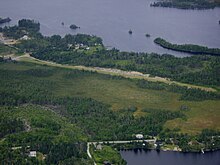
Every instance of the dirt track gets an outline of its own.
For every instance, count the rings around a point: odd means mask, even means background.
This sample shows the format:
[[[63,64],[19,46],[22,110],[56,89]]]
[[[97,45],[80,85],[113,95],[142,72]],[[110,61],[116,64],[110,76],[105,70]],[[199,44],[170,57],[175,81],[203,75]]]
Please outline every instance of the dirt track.
[[[189,88],[196,88],[207,91],[216,91],[215,89],[207,87],[200,86],[189,84],[187,84],[175,81],[171,81],[171,80],[167,78],[157,77],[152,77],[148,74],[144,74],[139,72],[133,71],[125,71],[117,69],[108,68],[92,67],[80,66],[76,66],[60,64],[53,62],[41,60],[35,58],[26,53],[26,54],[22,56],[12,57],[13,60],[20,61],[32,62],[33,63],[42,64],[55,67],[65,68],[74,69],[91,71],[95,71],[99,73],[106,74],[121,76],[127,78],[145,79],[146,80],[156,82],[161,82],[169,84],[175,84],[181,86],[185,86]]]

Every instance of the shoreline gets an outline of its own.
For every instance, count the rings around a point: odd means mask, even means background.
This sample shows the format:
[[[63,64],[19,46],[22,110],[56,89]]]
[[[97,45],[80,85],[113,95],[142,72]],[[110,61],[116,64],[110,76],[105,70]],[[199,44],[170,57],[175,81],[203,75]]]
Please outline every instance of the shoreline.
[[[211,152],[220,151],[220,149],[213,150],[209,149],[201,148],[201,150],[199,150],[183,151],[178,145],[174,145],[174,148],[164,147],[163,149],[163,145],[161,145],[157,144],[161,147],[159,148],[158,149],[155,145],[156,143],[156,139],[149,139],[147,140],[136,140],[118,141],[109,141],[91,142],[87,142],[87,151],[89,151],[90,145],[99,145],[97,144],[104,145],[108,145],[118,150],[119,151],[133,151],[135,152],[139,150],[156,150],[158,152],[162,151],[166,152],[170,151],[172,152],[189,153],[203,153],[203,154],[207,152]],[[149,148],[133,147],[118,148],[116,147],[120,147],[120,143],[122,145],[123,144],[136,143],[134,142],[138,143],[142,143],[147,142],[153,144],[154,147]],[[87,152],[89,157],[92,157],[91,154],[92,153]],[[119,145],[117,146],[111,146],[115,144]]]
[[[209,153],[213,152],[220,151],[220,149],[214,150],[203,150],[203,152],[201,151],[188,151],[186,152],[181,150],[180,152],[180,150],[168,149],[158,149],[160,150],[155,149],[151,148],[153,149],[148,148],[150,149],[140,148],[133,148],[129,149],[119,149],[119,151],[134,151],[134,152],[142,150],[140,151],[150,151],[154,150],[158,152],[162,151],[167,152],[172,152],[187,153],[185,154],[190,153],[200,154],[203,153],[201,154]]]

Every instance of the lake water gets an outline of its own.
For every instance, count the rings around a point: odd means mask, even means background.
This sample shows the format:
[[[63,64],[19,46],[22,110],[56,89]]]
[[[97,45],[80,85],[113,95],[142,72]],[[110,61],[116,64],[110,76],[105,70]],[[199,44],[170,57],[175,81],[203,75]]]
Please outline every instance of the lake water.
[[[220,151],[212,152],[206,152],[205,154],[199,153],[184,153],[168,151],[162,151],[158,152],[154,150],[151,150],[147,151],[138,151],[137,153],[133,151],[120,151],[121,154],[123,158],[127,161],[128,165],[220,165]]]
[[[146,52],[169,53],[178,56],[186,56],[186,54],[174,52],[160,47],[152,41],[157,37],[161,37],[166,39],[171,42],[180,44],[185,43],[189,43],[203,45],[210,47],[215,47],[220,48],[220,26],[218,22],[220,19],[220,8],[216,8],[213,10],[184,10],[165,8],[154,8],[149,6],[152,1],[146,0],[1,0],[0,7],[0,16],[12,18],[12,22],[8,25],[16,24],[19,19],[26,18],[37,20],[41,23],[41,32],[45,35],[50,35],[57,34],[64,35],[68,33],[74,34],[79,33],[83,33],[96,35],[102,37],[106,46],[115,47],[121,50],[127,51]],[[72,30],[68,27],[72,24],[76,24],[82,28],[76,30]],[[128,34],[130,28],[133,32],[132,36]],[[150,38],[145,37],[146,32],[150,34]],[[65,22],[63,27],[60,22]]]

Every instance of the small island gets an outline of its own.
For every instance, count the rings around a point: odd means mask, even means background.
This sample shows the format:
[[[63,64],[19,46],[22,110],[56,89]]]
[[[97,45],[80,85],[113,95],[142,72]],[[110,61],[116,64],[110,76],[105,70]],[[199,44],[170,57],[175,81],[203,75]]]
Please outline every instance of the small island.
[[[0,18],[0,24],[7,23],[11,21],[12,20],[8,17],[6,18]]]
[[[149,34],[145,34],[145,35],[148,39],[151,35]]]
[[[133,33],[132,30],[130,30],[127,32],[131,35]]]
[[[76,26],[78,25],[73,24],[71,26],[70,24],[70,29],[74,29],[73,30],[80,28],[81,27]]]

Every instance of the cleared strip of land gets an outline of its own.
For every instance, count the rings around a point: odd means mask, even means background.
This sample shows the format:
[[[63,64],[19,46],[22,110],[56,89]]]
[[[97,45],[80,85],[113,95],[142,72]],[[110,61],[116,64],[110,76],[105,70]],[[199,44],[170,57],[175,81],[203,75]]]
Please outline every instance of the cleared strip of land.
[[[167,78],[157,77],[152,77],[148,74],[144,74],[140,72],[132,71],[125,71],[117,69],[105,68],[95,67],[77,66],[68,65],[60,64],[53,62],[41,60],[35,58],[30,56],[29,54],[25,54],[25,55],[14,57],[11,58],[14,59],[12,60],[29,62],[33,63],[45,65],[62,68],[73,69],[84,70],[88,71],[92,71],[97,72],[103,74],[107,74],[125,77],[125,78],[138,79],[144,79],[149,81],[158,82],[162,82],[168,84],[175,84],[181,86],[185,86],[189,88],[195,88],[207,91],[210,91],[215,92],[216,90],[212,88],[208,87],[200,86],[173,81]]]

